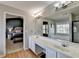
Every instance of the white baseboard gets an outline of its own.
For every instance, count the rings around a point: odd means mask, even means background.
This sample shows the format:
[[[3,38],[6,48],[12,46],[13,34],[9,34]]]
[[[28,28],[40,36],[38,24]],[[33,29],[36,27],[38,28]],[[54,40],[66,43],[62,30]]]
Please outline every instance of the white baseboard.
[[[17,49],[17,50],[9,52],[7,54],[14,53],[23,49]],[[6,54],[3,55],[0,55],[0,58],[2,58],[6,56]],[[28,50],[30,48],[23,48],[25,49],[24,50]]]
[[[28,50],[30,48],[24,48],[24,50]]]
[[[20,51],[24,49],[22,48],[20,49],[19,49],[12,51],[7,52],[7,54],[14,53],[18,51]]]

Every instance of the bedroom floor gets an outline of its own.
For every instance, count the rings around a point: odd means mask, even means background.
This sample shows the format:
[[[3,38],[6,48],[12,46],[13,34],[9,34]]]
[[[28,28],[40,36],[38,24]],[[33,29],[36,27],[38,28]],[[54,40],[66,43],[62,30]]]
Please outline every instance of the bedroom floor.
[[[7,52],[6,50],[7,53],[11,53],[15,51],[23,49],[23,42],[12,43],[14,42],[12,41],[14,40],[6,39],[6,48]]]

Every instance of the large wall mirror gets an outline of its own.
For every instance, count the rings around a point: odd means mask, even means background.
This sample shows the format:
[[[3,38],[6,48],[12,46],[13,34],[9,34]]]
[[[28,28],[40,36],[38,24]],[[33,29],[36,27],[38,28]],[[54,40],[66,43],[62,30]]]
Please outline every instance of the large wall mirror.
[[[55,39],[67,40],[71,39],[69,38],[70,34],[70,22],[69,24],[70,20],[69,22],[69,16],[67,15],[61,15],[63,16],[54,17],[53,16],[51,20],[49,20],[49,31],[48,36]]]

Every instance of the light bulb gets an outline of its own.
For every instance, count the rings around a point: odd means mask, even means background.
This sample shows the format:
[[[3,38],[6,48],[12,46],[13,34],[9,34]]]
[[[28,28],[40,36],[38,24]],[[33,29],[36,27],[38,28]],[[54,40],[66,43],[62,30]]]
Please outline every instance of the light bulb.
[[[53,5],[56,7],[59,7],[60,3],[57,3]]]

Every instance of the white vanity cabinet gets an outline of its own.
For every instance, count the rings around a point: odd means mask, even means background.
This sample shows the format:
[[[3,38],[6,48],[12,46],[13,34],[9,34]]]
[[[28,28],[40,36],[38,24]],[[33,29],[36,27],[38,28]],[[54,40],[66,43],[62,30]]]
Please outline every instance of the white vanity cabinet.
[[[31,37],[29,37],[29,48],[31,49],[32,44],[31,43]]]
[[[43,39],[37,39],[35,40],[34,38],[30,37],[29,40],[29,48],[37,55],[42,52],[45,53],[45,57],[48,58],[71,58],[71,57],[62,52],[58,51],[54,49],[53,50],[54,47],[53,46],[49,47],[47,44],[46,46],[47,42],[43,40],[44,42],[44,44],[41,40]],[[52,47],[52,48],[51,48],[51,47]]]
[[[35,54],[35,40],[34,42],[32,38],[29,38],[29,47]]]
[[[46,48],[46,58],[56,58],[56,51],[52,49]]]
[[[69,56],[59,52],[57,52],[57,58],[72,58],[70,57]]]

